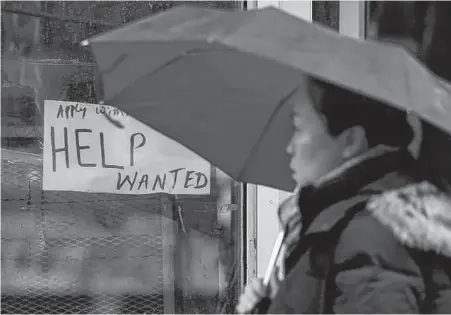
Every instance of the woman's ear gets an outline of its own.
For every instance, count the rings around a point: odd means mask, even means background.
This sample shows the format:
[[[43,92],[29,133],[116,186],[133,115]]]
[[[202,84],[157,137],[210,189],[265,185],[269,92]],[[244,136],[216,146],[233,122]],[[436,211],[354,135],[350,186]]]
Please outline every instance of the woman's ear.
[[[368,150],[369,146],[365,131],[362,126],[356,126],[349,128],[342,132],[339,137],[342,137],[343,145],[343,157],[345,160],[350,159],[363,153]]]

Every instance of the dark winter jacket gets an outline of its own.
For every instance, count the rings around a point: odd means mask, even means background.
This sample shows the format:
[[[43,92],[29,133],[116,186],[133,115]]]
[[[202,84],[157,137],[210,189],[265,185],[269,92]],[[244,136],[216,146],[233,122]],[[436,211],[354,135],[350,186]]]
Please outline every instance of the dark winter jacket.
[[[300,191],[299,204],[303,218],[303,229],[299,243],[286,262],[287,274],[269,308],[268,313],[451,313],[451,307],[451,201],[428,182],[423,182],[416,176],[415,163],[406,151],[391,151],[375,156],[371,156],[317,187],[307,187]],[[338,235],[336,227],[349,220]]]

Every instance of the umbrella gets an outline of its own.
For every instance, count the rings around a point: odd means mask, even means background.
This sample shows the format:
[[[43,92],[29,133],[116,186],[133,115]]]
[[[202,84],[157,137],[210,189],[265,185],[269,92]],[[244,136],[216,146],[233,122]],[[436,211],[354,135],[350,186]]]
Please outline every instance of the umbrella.
[[[290,98],[305,81],[306,75],[329,82],[416,114],[444,130],[451,132],[451,86],[434,76],[405,50],[397,46],[353,39],[339,34],[334,31],[298,18],[275,8],[238,12],[228,12],[190,7],[179,7],[92,38],[85,42],[93,51],[103,83],[105,103],[119,107],[151,127],[172,138],[211,162],[237,180],[288,190],[295,188],[288,167],[288,158],[285,147],[291,134]]]

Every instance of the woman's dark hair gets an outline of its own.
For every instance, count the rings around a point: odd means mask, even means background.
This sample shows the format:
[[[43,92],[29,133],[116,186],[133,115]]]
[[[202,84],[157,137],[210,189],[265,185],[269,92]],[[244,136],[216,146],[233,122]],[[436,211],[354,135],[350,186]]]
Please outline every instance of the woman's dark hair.
[[[426,24],[428,29],[429,39],[423,42],[423,51],[422,60],[425,64],[433,73],[447,81],[451,81],[451,61],[449,57],[451,53],[451,2],[438,2],[427,2],[429,7],[433,23]],[[444,191],[451,195],[451,136],[429,124],[423,121],[423,139],[420,151],[419,164],[424,173],[424,177]]]
[[[440,189],[448,193],[451,193],[451,137],[431,124],[423,122],[422,128],[423,130],[423,141],[420,149],[420,153],[418,161],[418,165],[422,172],[422,177],[435,185]]]
[[[413,138],[414,134],[412,129],[407,120],[407,114],[390,106],[367,97],[319,80],[311,79],[309,89],[315,108],[321,115],[325,117],[327,126],[331,135],[335,137],[347,129],[356,126],[361,126],[365,131],[370,148],[381,144],[393,147],[407,148]]]

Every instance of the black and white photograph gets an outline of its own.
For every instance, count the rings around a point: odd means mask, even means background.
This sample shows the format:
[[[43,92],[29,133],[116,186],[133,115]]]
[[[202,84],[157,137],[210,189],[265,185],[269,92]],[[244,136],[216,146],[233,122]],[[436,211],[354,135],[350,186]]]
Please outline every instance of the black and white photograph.
[[[1,0],[1,314],[441,314],[451,313],[451,1],[328,1],[310,0],[198,1],[19,1]]]

